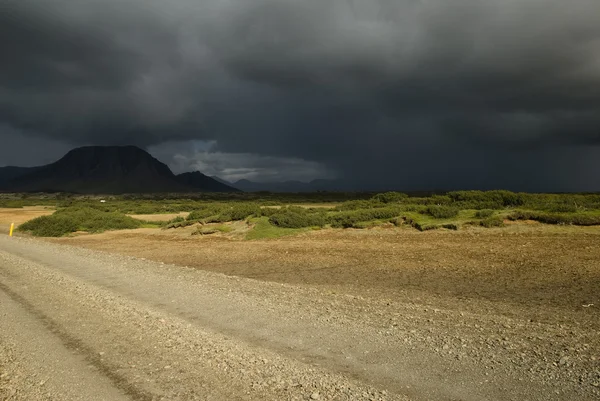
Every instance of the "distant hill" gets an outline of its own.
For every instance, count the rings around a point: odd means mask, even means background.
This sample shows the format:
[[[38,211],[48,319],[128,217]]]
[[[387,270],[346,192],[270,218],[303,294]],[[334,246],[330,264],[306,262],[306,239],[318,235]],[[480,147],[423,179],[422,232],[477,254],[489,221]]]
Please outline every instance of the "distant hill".
[[[189,172],[180,174],[176,176],[178,181],[183,184],[189,186],[196,188],[201,188],[207,192],[239,192],[239,189],[234,188],[231,186],[212,177],[207,176],[197,170],[196,172]]]
[[[168,166],[151,156],[148,152],[133,146],[90,146],[71,150],[62,158],[56,162],[48,165],[32,168],[5,167],[0,169],[0,190],[15,192],[63,192],[93,194],[152,193],[179,192],[230,192],[238,190],[213,180],[198,172],[187,175],[175,176]]]
[[[209,177],[219,182],[228,186],[233,186],[233,183],[221,178],[217,176],[213,176]]]
[[[0,168],[0,190],[10,185],[10,182],[14,179],[27,173],[35,171],[36,167],[22,167],[9,166]]]

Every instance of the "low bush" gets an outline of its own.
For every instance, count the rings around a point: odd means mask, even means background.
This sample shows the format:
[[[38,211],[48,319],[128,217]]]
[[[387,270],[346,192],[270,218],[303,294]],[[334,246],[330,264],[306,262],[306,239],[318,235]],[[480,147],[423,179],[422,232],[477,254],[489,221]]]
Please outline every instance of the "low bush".
[[[30,232],[32,235],[42,237],[60,237],[66,234],[74,232],[78,230],[78,224],[71,218],[63,216],[55,216],[52,215],[48,216],[42,216],[29,221],[19,226],[19,230]]]
[[[532,220],[547,224],[571,225],[586,226],[600,225],[600,214],[596,213],[588,213],[584,212],[574,213],[554,213],[534,211],[517,211],[507,216],[511,220]]]
[[[333,211],[351,211],[363,209],[369,209],[387,206],[379,200],[370,199],[372,200],[358,200],[348,201],[341,204],[335,207]]]
[[[496,227],[502,227],[504,226],[504,222],[502,218],[498,216],[493,216],[483,219],[479,224],[483,227],[489,228]]]
[[[214,204],[212,205],[206,205],[206,207],[200,209],[194,210],[190,213],[186,219],[189,221],[197,221],[221,214],[221,213],[225,206],[218,204]]]
[[[241,203],[222,209],[220,214],[218,218],[219,222],[224,222],[244,220],[250,216],[261,217],[262,215],[262,211],[261,207],[257,204],[253,203]]]
[[[547,208],[548,212],[559,213],[576,213],[578,210],[576,205],[572,204],[566,204],[562,203],[564,204],[555,204],[548,207]]]
[[[483,219],[491,217],[494,213],[494,211],[490,209],[483,209],[476,212],[475,215],[476,218],[481,218]]]
[[[459,213],[459,209],[451,206],[443,206],[433,205],[426,208],[425,213],[436,219],[446,219],[456,217]]]
[[[424,224],[417,221],[413,219],[407,219],[407,223],[411,225],[411,226],[419,231],[426,231],[433,230],[438,228],[438,226],[433,224]]]
[[[450,192],[446,195],[451,198],[456,203],[460,203],[462,207],[478,209],[486,208],[497,209],[505,207],[513,207],[525,205],[526,200],[524,194],[503,190],[494,190],[492,191],[458,191]]]
[[[455,230],[455,231],[459,229],[459,227],[458,225],[453,223],[448,223],[450,224],[443,224],[442,227],[451,230]]]
[[[173,219],[162,226],[167,229],[178,228],[186,227],[197,223],[197,221],[191,220],[187,220],[181,217],[176,217],[178,218]]]
[[[408,195],[403,193],[397,192],[388,192],[384,193],[381,193],[374,196],[371,199],[376,202],[385,203],[383,204],[392,203],[396,203],[401,202],[407,199]]]
[[[327,222],[327,215],[325,211],[309,212],[301,208],[290,207],[288,208],[280,209],[277,213],[270,216],[269,221],[272,225],[283,228],[294,228],[317,227],[323,227]]]
[[[399,216],[401,212],[401,208],[399,207],[388,206],[388,207],[358,210],[343,212],[337,212],[330,214],[328,220],[332,227],[337,228],[347,228],[354,227],[356,223],[369,221],[373,220],[388,219]]]
[[[104,212],[91,208],[68,208],[60,210],[49,216],[43,216],[32,220],[20,226],[19,229],[25,231],[30,231],[33,235],[40,236],[49,236],[56,237],[77,231],[85,231],[94,233],[109,230],[131,229],[138,228],[142,225],[142,222],[120,213],[114,212]]]

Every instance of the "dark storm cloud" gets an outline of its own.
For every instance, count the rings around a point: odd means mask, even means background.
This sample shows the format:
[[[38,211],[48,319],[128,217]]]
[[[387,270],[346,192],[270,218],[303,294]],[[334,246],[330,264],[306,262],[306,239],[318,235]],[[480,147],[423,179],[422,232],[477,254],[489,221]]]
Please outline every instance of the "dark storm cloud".
[[[231,0],[227,1],[159,0],[19,0],[0,4],[0,46],[4,55],[0,68],[0,120],[15,130],[75,143],[159,145],[165,142],[192,140],[217,141],[215,152],[249,154],[314,161],[362,181],[381,181],[400,185],[447,186],[522,185],[556,181],[548,172],[559,165],[561,186],[583,173],[577,161],[591,157],[590,148],[600,142],[600,3],[596,0],[488,0],[437,1],[433,0]],[[527,175],[530,183],[520,183],[519,175]]]

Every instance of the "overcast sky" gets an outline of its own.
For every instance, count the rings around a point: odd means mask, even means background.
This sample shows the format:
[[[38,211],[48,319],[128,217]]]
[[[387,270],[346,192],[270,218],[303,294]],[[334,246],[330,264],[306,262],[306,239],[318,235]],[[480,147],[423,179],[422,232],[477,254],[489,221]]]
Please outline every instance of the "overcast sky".
[[[596,0],[64,0],[9,0],[0,2],[0,164],[35,165],[53,161],[73,146],[134,144],[146,148],[178,172],[196,168],[229,179],[247,178],[259,181],[340,177],[366,186],[375,184],[403,189],[504,188],[519,190],[600,190],[600,1]]]

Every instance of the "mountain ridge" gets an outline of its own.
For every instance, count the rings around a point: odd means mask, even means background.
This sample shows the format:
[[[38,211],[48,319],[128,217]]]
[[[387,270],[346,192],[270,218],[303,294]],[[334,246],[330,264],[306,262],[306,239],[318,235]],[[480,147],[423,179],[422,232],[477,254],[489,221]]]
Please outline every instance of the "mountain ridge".
[[[0,189],[6,192],[64,192],[88,194],[158,193],[171,192],[235,192],[239,190],[213,180],[199,172],[176,176],[167,165],[161,162],[144,150],[134,146],[87,146],[71,150],[60,159],[47,165],[30,168],[23,168],[11,166],[0,168]]]

